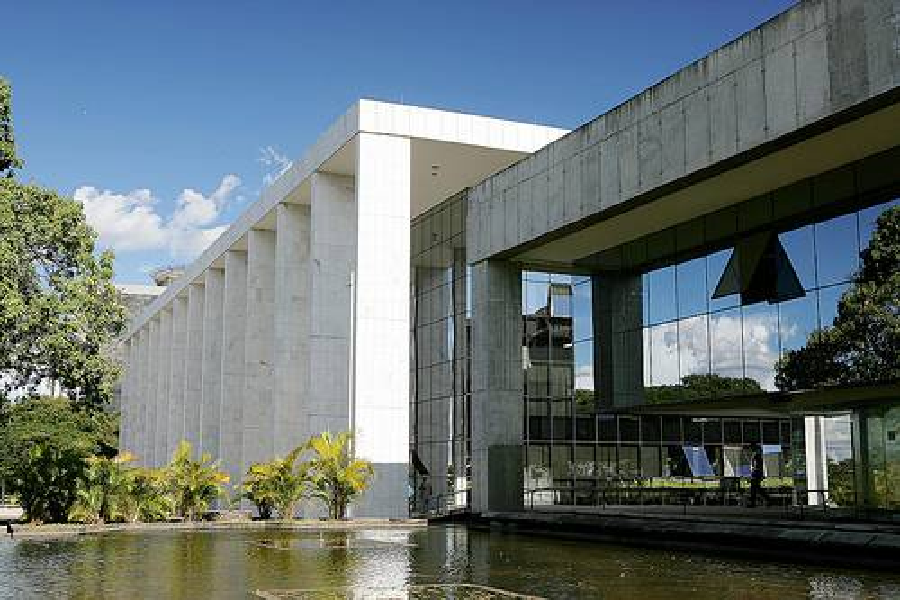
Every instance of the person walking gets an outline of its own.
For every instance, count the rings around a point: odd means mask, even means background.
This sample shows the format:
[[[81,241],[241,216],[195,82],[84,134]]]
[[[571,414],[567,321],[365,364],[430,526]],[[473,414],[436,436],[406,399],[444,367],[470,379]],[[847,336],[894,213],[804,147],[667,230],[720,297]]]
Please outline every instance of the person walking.
[[[14,531],[13,526],[11,521],[7,521],[6,524],[6,531],[9,535],[11,539],[14,539]]]
[[[762,498],[768,506],[771,499],[770,495],[762,487],[762,482],[764,475],[764,466],[762,449],[759,444],[754,443],[751,447],[752,452],[750,469],[750,497],[748,507],[755,508],[758,498]]]

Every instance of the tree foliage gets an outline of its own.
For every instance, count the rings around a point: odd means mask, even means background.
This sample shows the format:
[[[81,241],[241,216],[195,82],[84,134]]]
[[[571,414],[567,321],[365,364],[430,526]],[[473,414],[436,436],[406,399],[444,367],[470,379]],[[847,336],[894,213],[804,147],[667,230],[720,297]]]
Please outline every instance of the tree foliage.
[[[900,379],[900,206],[885,210],[879,217],[869,247],[861,253],[862,264],[851,285],[838,302],[837,315],[832,326],[821,328],[811,333],[804,347],[787,352],[776,366],[776,385],[783,390],[812,389],[830,385],[888,382]]]
[[[58,381],[70,393],[70,397],[94,405],[101,405],[109,399],[118,371],[115,362],[103,352],[104,347],[124,326],[125,310],[111,281],[113,273],[113,254],[108,251],[95,255],[95,234],[86,221],[82,205],[39,185],[18,183],[12,176],[18,164],[12,138],[8,84],[0,78],[0,171],[7,176],[0,179],[0,372],[6,374],[5,389],[0,390],[0,397],[11,389],[24,388],[34,390],[42,378]]]
[[[176,513],[190,520],[195,520],[208,505],[222,494],[223,486],[229,482],[229,476],[218,469],[218,464],[212,461],[210,455],[206,452],[199,461],[192,458],[192,448],[189,442],[182,440],[174,452],[172,460],[164,471],[168,489],[172,496]]]
[[[115,456],[118,431],[115,417],[104,412],[86,410],[64,399],[37,398],[24,402],[13,404],[2,409],[0,435],[0,474],[18,495],[27,519],[34,521],[64,522],[77,496],[78,481],[84,476],[90,456]]]
[[[261,518],[265,519],[270,518],[273,510],[277,510],[282,519],[290,519],[294,517],[297,503],[307,494],[311,481],[308,462],[296,462],[305,448],[300,445],[284,458],[277,458],[270,462],[255,464],[249,468],[243,484],[244,496],[255,504]]]
[[[305,447],[313,452],[313,456],[309,463],[310,472],[313,488],[312,495],[325,503],[331,517],[337,519],[345,517],[348,506],[352,500],[367,489],[374,475],[374,469],[369,461],[352,457],[350,446],[352,435],[346,432],[333,436],[328,432],[324,432],[318,436],[314,436],[307,443]]]
[[[763,391],[758,382],[751,378],[728,377],[713,373],[709,374],[696,374],[686,375],[681,378],[681,385],[667,385],[644,387],[645,396],[648,404],[661,404],[714,399],[729,396],[757,394]]]

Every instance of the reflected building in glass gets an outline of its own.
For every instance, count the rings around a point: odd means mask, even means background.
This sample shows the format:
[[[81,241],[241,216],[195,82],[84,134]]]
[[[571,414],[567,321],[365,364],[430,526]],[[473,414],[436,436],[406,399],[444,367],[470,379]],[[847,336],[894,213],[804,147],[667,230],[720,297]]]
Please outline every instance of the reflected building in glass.
[[[803,54],[803,35],[835,35],[843,8],[803,3],[697,63],[735,66],[730,74],[712,70],[701,78],[693,64],[666,81],[415,219],[412,230],[411,486],[414,512],[459,510],[479,513],[578,505],[695,503],[745,505],[755,452],[762,455],[763,485],[773,502],[786,506],[814,505],[864,518],[893,518],[900,505],[900,205],[900,108],[896,87],[843,88],[844,82],[827,79],[827,102],[811,113],[798,103],[783,122],[781,98],[762,96],[742,78],[759,75],[760,61],[781,64],[775,48],[753,45],[789,21],[796,26],[787,45]],[[818,63],[824,74],[848,49],[836,45],[825,55],[807,55],[804,68]],[[726,100],[740,109],[731,122],[713,108]],[[874,49],[886,41],[875,30],[866,34]],[[797,63],[784,64],[784,77],[798,77]],[[866,11],[894,11],[876,0]],[[804,78],[806,93],[822,82]],[[767,80],[767,95],[782,83]]]

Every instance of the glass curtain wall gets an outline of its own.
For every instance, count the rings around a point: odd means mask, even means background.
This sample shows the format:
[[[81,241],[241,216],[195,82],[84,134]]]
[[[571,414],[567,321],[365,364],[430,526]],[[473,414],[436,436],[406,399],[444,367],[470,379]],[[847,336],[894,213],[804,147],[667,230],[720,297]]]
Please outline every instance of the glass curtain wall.
[[[410,477],[411,513],[467,507],[470,485],[470,447],[469,316],[466,311],[469,282],[465,253],[465,197],[460,196],[445,202],[413,221],[411,238],[411,390],[410,394],[411,468]]]

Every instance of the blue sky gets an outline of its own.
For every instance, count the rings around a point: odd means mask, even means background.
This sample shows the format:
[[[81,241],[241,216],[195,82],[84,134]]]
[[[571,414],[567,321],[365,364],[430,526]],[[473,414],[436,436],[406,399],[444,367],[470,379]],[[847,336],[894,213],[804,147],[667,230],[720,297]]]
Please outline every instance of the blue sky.
[[[17,143],[27,168],[20,175],[81,199],[104,244],[117,251],[117,281],[145,283],[147,268],[190,260],[257,195],[266,177],[276,173],[285,159],[297,158],[335,118],[360,96],[574,128],[790,6],[787,0],[653,2],[638,0],[630,2],[420,2],[181,1],[115,2],[50,0],[18,3],[4,9],[4,45],[0,74],[12,81]]]

